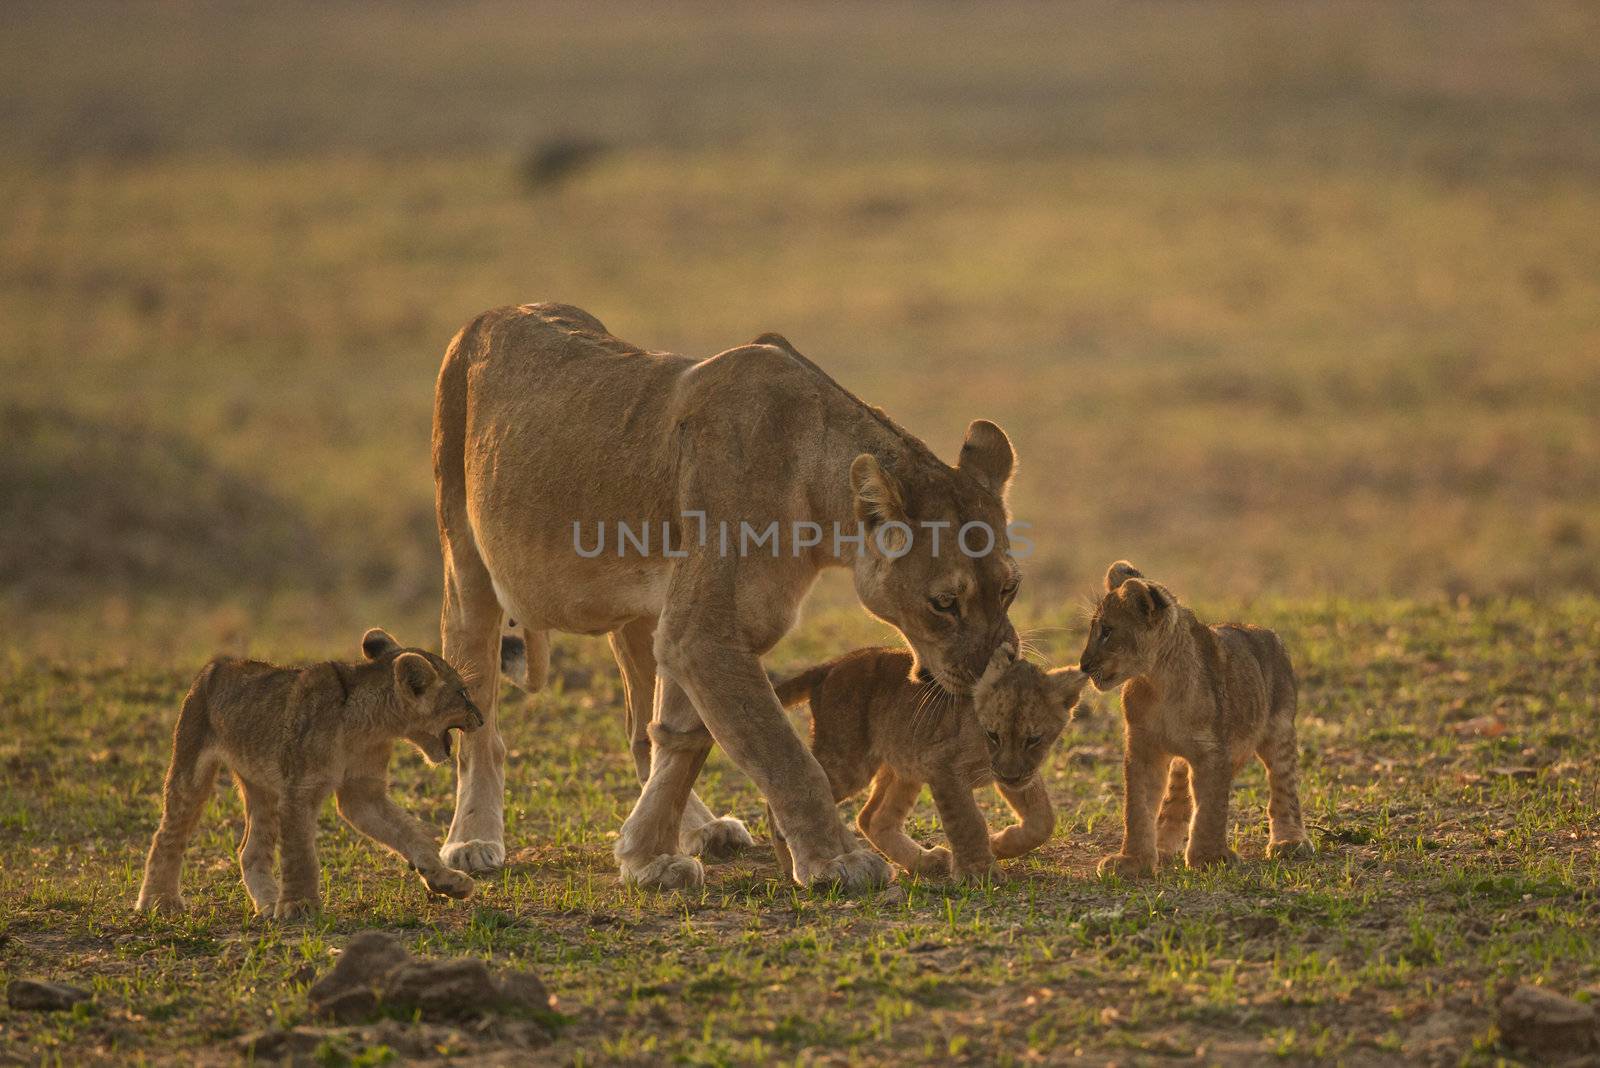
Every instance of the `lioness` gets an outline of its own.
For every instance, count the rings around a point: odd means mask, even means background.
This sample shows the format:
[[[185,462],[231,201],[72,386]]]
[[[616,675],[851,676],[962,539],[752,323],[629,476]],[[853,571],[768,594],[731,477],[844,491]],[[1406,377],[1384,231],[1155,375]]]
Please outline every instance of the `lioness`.
[[[1076,710],[1087,677],[1074,667],[1046,671],[1015,657],[1013,646],[998,649],[969,698],[948,698],[933,687],[910,680],[911,655],[903,649],[860,649],[808,670],[776,686],[777,697],[788,708],[808,701],[811,714],[811,750],[827,775],[836,802],[854,796],[870,783],[873,788],[857,819],[857,827],[887,858],[913,874],[977,879],[989,874],[996,860],[1019,857],[1049,840],[1056,818],[1038,767]],[[929,784],[950,848],[925,849],[904,833],[904,822],[925,784]],[[991,835],[972,791],[992,781],[1021,822]],[[790,867],[789,851],[781,833],[773,832],[773,843],[781,865]]]
[[[316,816],[329,793],[336,793],[340,815],[357,830],[393,850],[417,870],[430,891],[460,899],[470,896],[472,880],[442,864],[432,832],[387,797],[387,769],[395,739],[410,741],[433,764],[450,758],[452,730],[473,731],[484,722],[459,675],[444,659],[418,649],[404,649],[382,629],[372,629],[361,640],[365,663],[328,662],[300,669],[229,658],[214,659],[198,675],[183,704],[176,725],[160,825],[153,838],[136,909],[178,911],[184,907],[179,888],[184,850],[215,787],[218,765],[228,766],[244,802],[246,826],[239,853],[243,881],[258,913],[289,919],[320,909],[319,869],[315,846]],[[282,885],[272,873],[274,848],[282,854]]]
[[[1164,586],[1148,581],[1127,561],[1118,561],[1106,572],[1105,593],[1094,614],[1080,666],[1101,691],[1122,682],[1121,698],[1126,724],[1124,841],[1120,852],[1101,860],[1099,872],[1135,875],[1153,872],[1159,859],[1183,853],[1190,868],[1237,859],[1227,843],[1229,795],[1233,778],[1253,754],[1265,765],[1270,785],[1268,856],[1282,856],[1310,852],[1297,794],[1296,683],[1294,671],[1282,641],[1271,630],[1233,623],[1206,626]]]
[[[693,856],[751,843],[738,819],[716,820],[691,792],[714,738],[766,796],[791,845],[797,882],[866,887],[886,882],[890,869],[841,823],[821,768],[789,726],[759,660],[787,631],[820,569],[849,566],[863,606],[900,629],[912,649],[911,671],[957,695],[968,694],[998,644],[1015,637],[1006,613],[1019,581],[1009,548],[1004,497],[1015,459],[1000,428],[981,419],[970,424],[957,466],[948,466],[881,412],[850,394],[776,334],[704,359],[640,350],[576,307],[544,304],[490,310],[461,331],[448,348],[437,382],[433,454],[444,570],[443,653],[469,677],[488,723],[459,749],[457,807],[442,857],[458,870],[483,871],[503,864],[504,746],[496,726],[497,665],[502,622],[512,617],[524,628],[530,689],[546,677],[549,630],[609,635],[625,682],[628,727],[643,791],[615,846],[623,879],[656,888],[700,885],[704,870]],[[630,549],[617,525],[644,539]],[[744,528],[774,540],[751,544]],[[594,548],[602,530],[615,539]]]

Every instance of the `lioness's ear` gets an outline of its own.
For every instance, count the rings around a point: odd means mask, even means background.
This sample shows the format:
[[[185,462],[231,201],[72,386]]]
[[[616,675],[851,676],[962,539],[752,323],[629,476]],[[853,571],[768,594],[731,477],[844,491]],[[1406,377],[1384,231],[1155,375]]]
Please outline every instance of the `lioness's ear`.
[[[871,526],[890,521],[905,521],[904,501],[897,480],[885,470],[874,456],[868,453],[857,455],[851,466],[850,477],[857,519]]]
[[[427,658],[416,652],[405,652],[395,659],[393,668],[397,693],[403,698],[413,698],[424,694],[437,678],[437,672]]]
[[[1143,578],[1142,573],[1126,560],[1119,560],[1112,564],[1106,573],[1105,586],[1107,592],[1115,592],[1128,578]]]
[[[372,628],[364,634],[361,643],[362,654],[369,660],[376,660],[387,653],[399,648],[399,643],[382,628]]]
[[[980,419],[970,423],[958,460],[958,469],[974,478],[997,496],[1004,498],[1015,464],[1015,455],[1009,439],[1002,429],[992,422]]]
[[[1080,704],[1080,698],[1087,681],[1087,675],[1076,667],[1066,667],[1047,671],[1047,678],[1052,694],[1061,707],[1068,711],[1071,720],[1076,721],[1091,710]]]
[[[783,335],[773,332],[766,332],[755,338],[750,344],[755,345],[765,345],[778,348],[790,354],[805,359]]]

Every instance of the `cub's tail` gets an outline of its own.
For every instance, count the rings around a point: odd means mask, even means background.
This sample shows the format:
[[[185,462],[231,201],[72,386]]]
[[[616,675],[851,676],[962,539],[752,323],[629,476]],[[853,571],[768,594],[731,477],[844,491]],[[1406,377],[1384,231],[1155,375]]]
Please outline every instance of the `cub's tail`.
[[[792,708],[809,700],[813,692],[832,671],[834,664],[828,663],[812,667],[786,680],[775,683],[774,688],[779,699],[785,708]]]

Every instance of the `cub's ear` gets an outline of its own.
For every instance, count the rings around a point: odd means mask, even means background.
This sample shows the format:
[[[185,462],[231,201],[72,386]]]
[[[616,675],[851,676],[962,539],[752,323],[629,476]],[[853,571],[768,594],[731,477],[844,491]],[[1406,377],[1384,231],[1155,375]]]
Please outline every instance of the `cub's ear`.
[[[960,453],[957,468],[975,479],[1003,500],[1016,465],[1014,450],[1005,432],[993,422],[980,419],[970,423]]]
[[[1070,720],[1075,721],[1090,713],[1093,709],[1085,707],[1087,703],[1080,703],[1080,698],[1088,680],[1088,676],[1077,667],[1066,667],[1047,671],[1047,678],[1052,694],[1061,707],[1068,711]]]
[[[889,521],[905,522],[906,516],[903,497],[898,481],[868,452],[857,456],[851,465],[850,479],[854,500],[855,513],[858,519],[870,527]]]
[[[1014,644],[1007,642],[997,647],[991,656],[990,660],[983,673],[982,678],[986,679],[997,678],[1010,668],[1017,658],[1017,648]]]
[[[1119,560],[1111,565],[1106,574],[1105,581],[1106,592],[1115,592],[1128,578],[1143,578],[1142,573],[1126,560]]]
[[[389,634],[381,628],[372,628],[364,634],[361,643],[362,654],[369,660],[375,660],[388,653],[400,648],[399,643]]]
[[[1170,592],[1160,585],[1149,582],[1142,578],[1129,578],[1119,586],[1120,596],[1126,601],[1134,605],[1146,620],[1154,620],[1176,602]]]
[[[393,667],[396,691],[403,699],[421,696],[438,678],[437,672],[427,658],[416,652],[405,652],[395,659]]]

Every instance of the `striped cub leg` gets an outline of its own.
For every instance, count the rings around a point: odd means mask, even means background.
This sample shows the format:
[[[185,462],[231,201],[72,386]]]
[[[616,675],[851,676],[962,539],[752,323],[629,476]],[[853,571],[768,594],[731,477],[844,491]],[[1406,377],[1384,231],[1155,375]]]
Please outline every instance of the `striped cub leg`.
[[[1269,806],[1270,833],[1267,856],[1277,858],[1288,858],[1310,855],[1314,850],[1304,829],[1298,792],[1298,747],[1291,705],[1286,714],[1281,711],[1272,717],[1267,733],[1258,751],[1258,755],[1266,769],[1270,793]]]

